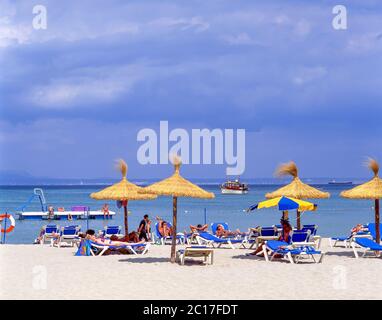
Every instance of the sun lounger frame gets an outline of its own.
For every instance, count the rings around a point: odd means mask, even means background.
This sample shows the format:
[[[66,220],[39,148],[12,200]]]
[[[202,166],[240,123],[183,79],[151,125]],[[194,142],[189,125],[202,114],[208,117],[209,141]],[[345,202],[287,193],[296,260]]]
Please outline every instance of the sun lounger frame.
[[[360,258],[359,257],[358,251],[360,248],[363,252],[362,257],[367,257],[365,256],[369,253],[375,253],[373,254],[377,257],[380,257],[380,253],[382,250],[373,249],[373,248],[365,246],[362,245],[357,242],[357,238],[354,238],[351,243],[351,247],[355,256],[356,259]],[[372,236],[369,235],[369,237],[361,237],[368,239],[374,243],[372,244],[379,245],[373,240]]]
[[[139,255],[134,248],[134,247],[143,246],[145,247],[141,254],[146,254],[149,249],[151,245],[151,244],[147,242],[145,243],[138,243],[134,245],[128,245],[128,244],[120,246],[106,245],[99,244],[91,241],[90,243],[91,247],[93,247],[99,250],[96,254],[93,250],[90,250],[92,256],[101,256],[109,249],[127,249],[131,251],[134,255]]]
[[[214,251],[212,248],[202,247],[204,248],[190,247],[186,247],[185,249],[181,249],[177,251],[177,259],[180,263],[182,265],[186,264],[185,263],[185,259],[188,257],[202,257],[204,258],[204,262],[207,263],[208,259],[209,256],[210,260],[210,264],[212,265],[214,260],[213,255],[214,257]]]

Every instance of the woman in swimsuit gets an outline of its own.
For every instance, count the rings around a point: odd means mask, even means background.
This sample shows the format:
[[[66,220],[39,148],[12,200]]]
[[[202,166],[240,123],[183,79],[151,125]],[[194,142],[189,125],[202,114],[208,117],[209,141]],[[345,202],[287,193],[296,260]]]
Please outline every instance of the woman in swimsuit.
[[[168,223],[158,216],[156,218],[158,222],[158,230],[162,237],[167,237],[172,235],[173,233],[173,228],[168,225]]]

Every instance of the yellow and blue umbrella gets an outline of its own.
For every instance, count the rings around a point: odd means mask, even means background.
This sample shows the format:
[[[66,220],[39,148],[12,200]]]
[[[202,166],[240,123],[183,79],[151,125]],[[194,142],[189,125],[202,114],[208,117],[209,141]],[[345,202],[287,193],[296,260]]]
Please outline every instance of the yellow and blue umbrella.
[[[300,211],[315,211],[317,207],[317,205],[309,202],[289,197],[282,196],[280,197],[274,198],[269,200],[263,201],[248,208],[247,211],[251,211],[257,209],[268,208],[278,206],[278,209],[282,211],[286,211],[290,210],[297,209]]]

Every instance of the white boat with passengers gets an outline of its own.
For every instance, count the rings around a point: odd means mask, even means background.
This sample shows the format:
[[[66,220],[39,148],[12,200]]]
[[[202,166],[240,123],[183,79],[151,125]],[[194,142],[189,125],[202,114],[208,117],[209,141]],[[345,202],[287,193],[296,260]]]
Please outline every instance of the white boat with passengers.
[[[93,219],[112,219],[116,212],[109,210],[107,215],[103,210],[99,210],[93,211],[87,206],[80,205],[72,206],[68,211],[64,207],[60,207],[55,210],[48,210],[44,193],[41,188],[34,188],[33,194],[25,204],[16,212],[19,220],[70,220]],[[41,206],[41,211],[24,211],[32,201],[36,199],[36,197],[39,201]]]

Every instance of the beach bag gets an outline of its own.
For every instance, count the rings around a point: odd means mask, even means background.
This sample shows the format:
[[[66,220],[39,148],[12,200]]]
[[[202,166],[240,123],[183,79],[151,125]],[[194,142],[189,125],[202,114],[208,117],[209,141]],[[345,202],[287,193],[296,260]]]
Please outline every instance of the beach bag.
[[[90,241],[86,239],[82,239],[78,248],[77,253],[76,251],[75,256],[91,256],[91,248]]]

